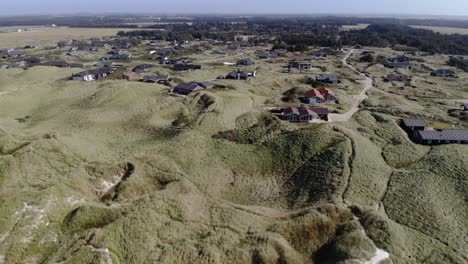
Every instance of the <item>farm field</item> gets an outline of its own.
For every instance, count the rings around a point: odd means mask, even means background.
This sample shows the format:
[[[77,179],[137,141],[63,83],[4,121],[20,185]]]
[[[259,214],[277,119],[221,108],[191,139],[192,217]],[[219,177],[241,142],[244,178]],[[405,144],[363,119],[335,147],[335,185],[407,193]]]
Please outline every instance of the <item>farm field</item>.
[[[75,39],[87,39],[95,37],[113,36],[119,31],[129,29],[109,28],[79,28],[57,27],[41,27],[37,26],[29,27],[21,26],[19,27],[0,27],[0,34],[2,46],[17,48],[32,44],[46,46],[54,44],[60,41]],[[17,32],[18,28],[22,30],[21,32]]]
[[[456,28],[446,27],[428,26],[418,26],[412,25],[411,27],[423,29],[433,30],[432,31],[444,34],[457,34],[468,35],[468,29],[466,28]]]
[[[73,74],[94,69],[101,58],[107,56],[111,46],[76,57],[67,55],[72,45],[50,51],[39,48],[25,51],[28,56],[45,56],[51,60],[81,63],[83,68],[36,67],[0,69],[0,263],[236,263],[440,263],[465,264],[468,260],[468,203],[468,145],[425,146],[414,143],[398,124],[401,118],[424,118],[431,128],[468,128],[468,119],[456,103],[468,99],[468,73],[446,65],[446,55],[409,54],[388,48],[350,47],[326,51],[327,55],[311,61],[311,70],[287,70],[288,61],[325,49],[314,46],[303,52],[290,52],[272,59],[258,59],[258,54],[271,51],[272,45],[246,45],[234,51],[202,40],[189,41],[188,48],[177,47],[178,57],[189,56],[190,63],[201,64],[201,70],[177,71],[150,58],[157,55],[148,53],[149,39],[121,50],[133,56],[130,60],[115,61],[118,66],[110,76],[91,82],[70,80]],[[332,88],[339,102],[319,105],[338,115],[351,111],[358,99],[357,111],[343,122],[289,123],[273,115],[269,110],[302,104],[300,97],[314,86]],[[0,47],[20,47],[31,43],[50,45],[63,40],[113,36],[121,29],[40,28],[36,31],[0,33]],[[359,61],[364,50],[385,58],[405,55],[411,58],[412,69],[389,69],[378,63]],[[124,80],[123,74],[143,64],[154,64],[139,76],[171,76],[169,85]],[[191,81],[212,83],[215,88],[198,90],[184,97],[170,92],[177,84]],[[218,78],[236,70],[257,72],[247,81]],[[341,82],[336,84],[318,84],[312,80],[320,74],[336,74]],[[431,71],[440,68],[452,69],[459,78],[431,77]],[[385,82],[383,78],[392,73],[412,76],[409,82]],[[252,59],[256,64],[228,66],[242,59]],[[158,48],[176,48],[170,41],[157,41]],[[211,54],[217,49],[225,49],[227,54]],[[197,53],[199,46],[207,49]]]

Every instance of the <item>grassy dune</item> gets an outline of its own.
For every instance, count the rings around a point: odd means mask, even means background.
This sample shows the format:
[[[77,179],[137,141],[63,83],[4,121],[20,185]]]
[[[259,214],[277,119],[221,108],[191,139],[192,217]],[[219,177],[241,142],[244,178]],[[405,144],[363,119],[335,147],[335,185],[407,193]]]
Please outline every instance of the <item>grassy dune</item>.
[[[226,87],[202,91],[183,98],[170,96],[166,86],[124,81],[114,78],[90,83],[74,82],[65,79],[76,70],[39,67],[26,70],[0,70],[1,91],[9,91],[0,97],[0,256],[12,263],[36,262],[51,263],[244,263],[363,263],[373,257],[379,248],[389,252],[393,263],[467,263],[466,206],[468,159],[466,146],[425,147],[413,144],[397,124],[399,118],[420,114],[442,123],[450,106],[434,103],[433,93],[448,99],[466,94],[465,74],[459,81],[461,85],[445,80],[435,80],[418,73],[408,89],[377,81],[361,111],[348,123],[298,125],[285,123],[267,113],[265,107],[279,105],[284,92],[303,83],[304,74],[286,74],[280,67],[289,58],[282,58],[274,62],[260,62],[253,68],[259,71],[259,76],[247,82],[219,80],[213,82]],[[339,72],[345,79],[335,88],[345,110],[360,89],[354,82],[359,76],[340,67],[337,58],[328,58],[322,62],[329,72]],[[174,75],[179,81],[206,80],[228,72],[233,68],[218,66],[211,69]],[[358,64],[379,78],[388,72],[383,67]],[[169,69],[159,67],[151,72],[172,73]]]

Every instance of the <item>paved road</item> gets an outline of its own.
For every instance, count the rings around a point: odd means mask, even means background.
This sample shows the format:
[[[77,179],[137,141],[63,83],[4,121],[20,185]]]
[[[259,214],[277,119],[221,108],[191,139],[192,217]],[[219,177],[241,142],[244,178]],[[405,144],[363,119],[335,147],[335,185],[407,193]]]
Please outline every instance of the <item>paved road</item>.
[[[357,70],[347,62],[348,58],[354,53],[354,50],[350,50],[342,60],[343,65],[356,72],[359,73],[362,78],[361,82],[364,87],[360,94],[354,98],[355,100],[350,110],[343,114],[329,114],[329,122],[346,122],[350,120],[354,114],[358,112],[360,105],[364,100],[368,98],[367,91],[373,87],[373,82],[371,78],[362,73]]]

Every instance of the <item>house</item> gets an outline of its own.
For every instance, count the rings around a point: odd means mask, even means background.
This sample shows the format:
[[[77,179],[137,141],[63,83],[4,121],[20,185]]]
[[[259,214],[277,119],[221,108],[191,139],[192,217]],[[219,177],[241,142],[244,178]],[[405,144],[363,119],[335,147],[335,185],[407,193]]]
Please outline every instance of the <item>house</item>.
[[[73,57],[83,56],[89,54],[85,51],[71,51],[73,52],[69,52],[65,55],[70,56],[75,56]]]
[[[385,77],[384,76],[384,81],[387,82],[403,82],[405,83],[410,81],[412,79],[409,76],[403,75],[390,74]]]
[[[13,62],[9,64],[8,68],[26,68],[27,66],[27,62],[25,61],[16,61],[18,62]]]
[[[306,102],[313,105],[319,103],[335,103],[337,102],[337,98],[333,91],[332,90],[328,88],[322,87],[323,88],[307,90],[304,94],[304,98]]]
[[[468,104],[465,104],[461,105],[462,112],[463,111],[468,111]]]
[[[98,67],[112,68],[116,67],[116,66],[115,62],[111,61],[102,61],[104,62],[99,62],[94,65]]]
[[[417,131],[415,138],[416,142],[425,145],[429,145],[452,144],[468,144],[468,130],[454,129],[442,129],[440,130],[431,130]]]
[[[251,78],[249,77],[254,77],[256,76],[256,72],[254,71],[238,71],[240,70],[233,72],[229,73],[226,77],[226,79],[239,80],[248,80]]]
[[[457,76],[455,72],[451,70],[443,69],[439,69],[432,72],[431,71],[431,76],[439,77],[450,78],[457,78]]]
[[[28,57],[30,58],[25,58],[24,61],[25,61],[29,64],[27,65],[36,65],[42,63],[42,59],[35,57]]]
[[[131,72],[127,72],[123,74],[123,78],[129,81],[136,80],[139,78],[139,73],[134,71],[129,71]]]
[[[193,92],[205,89],[208,89],[213,87],[212,85],[206,82],[190,82],[186,83],[181,83],[176,86],[173,90],[172,92],[177,94],[186,95],[187,95]]]
[[[319,59],[319,57],[308,55],[310,56],[300,56],[296,57],[293,61],[314,61]]]
[[[204,81],[200,82],[198,82],[199,86],[203,87],[205,89],[210,89],[215,87],[215,85],[211,83]]]
[[[301,106],[299,107],[290,107],[282,109],[282,112],[280,118],[289,122],[308,123],[321,120],[328,120],[328,108],[310,108]]]
[[[253,65],[256,63],[253,60],[249,59],[244,59],[237,61],[236,65],[237,63],[237,65],[241,65],[248,66]]]
[[[8,58],[10,53],[14,51],[14,49],[1,49],[0,52],[0,57],[4,58],[4,59]]]
[[[397,63],[409,63],[411,60],[412,59],[406,56],[402,55],[403,56],[398,56],[391,58],[388,59],[388,62]]]
[[[147,69],[149,69],[154,67],[154,65],[150,64],[141,64],[137,66],[132,69],[133,72],[140,73],[144,72]]]
[[[260,53],[262,54],[258,55],[258,58],[261,59],[270,59],[277,58],[278,56],[278,54],[276,53]]]
[[[288,69],[291,70],[291,69],[304,70],[308,70],[312,69],[312,64],[304,62],[294,61],[290,61],[288,65]]]
[[[274,49],[274,50],[273,52],[281,56],[287,54],[288,52],[288,50],[286,49]]]
[[[169,60],[161,60],[160,64],[172,64],[170,65],[179,64],[183,64],[188,62],[189,60],[189,58],[187,57],[182,57],[184,58],[180,58]]]
[[[230,45],[228,45],[227,48],[229,50],[238,50],[239,48],[239,46],[234,44]]]
[[[92,81],[100,79],[105,77],[113,73],[113,69],[109,68],[100,68],[96,69],[84,71],[76,74],[73,74],[71,79],[73,80],[82,81]]]
[[[411,67],[409,63],[407,62],[395,62],[385,61],[387,62],[383,62],[384,67],[391,69],[399,69],[397,68],[406,69],[410,69]]]
[[[112,60],[128,60],[133,57],[132,56],[128,54],[115,54],[111,56],[107,59]]]
[[[196,52],[199,53],[204,53],[205,52],[205,48],[201,47],[197,47]]]
[[[24,49],[34,49],[37,47],[34,45],[28,45],[24,46]]]
[[[9,68],[9,64],[0,64],[0,69],[8,69]]]
[[[117,55],[123,53],[121,51],[117,49],[114,49],[106,53],[109,55]]]
[[[168,85],[170,84],[171,80],[170,76],[145,76],[144,75],[143,82],[150,83],[154,83]]]
[[[406,119],[400,121],[400,125],[411,137],[415,137],[417,132],[425,130],[426,126],[427,126],[425,121],[421,119]]]
[[[201,65],[189,64],[176,64],[173,66],[173,70],[176,71],[186,71],[197,70],[201,70],[202,68],[202,66]]]
[[[340,83],[340,81],[336,74],[321,74],[316,77],[316,81],[324,83],[332,84],[336,84]]]
[[[3,56],[4,59],[8,58],[9,59],[16,58],[24,56],[24,52],[20,51],[13,50],[4,55]]]
[[[318,51],[312,53],[311,55],[315,56],[317,58],[325,58],[332,53],[331,52],[329,49],[322,49]]]
[[[225,54],[225,52],[221,50],[214,50],[210,53],[213,54],[221,55]]]

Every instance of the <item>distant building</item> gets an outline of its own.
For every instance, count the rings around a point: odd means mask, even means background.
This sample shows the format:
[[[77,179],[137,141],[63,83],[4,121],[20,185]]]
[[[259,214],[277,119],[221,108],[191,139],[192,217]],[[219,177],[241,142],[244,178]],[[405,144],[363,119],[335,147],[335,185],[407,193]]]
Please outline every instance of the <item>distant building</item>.
[[[256,76],[256,72],[254,71],[237,71],[229,73],[226,77],[226,79],[239,80],[248,80],[252,77],[254,77]]]
[[[230,45],[228,45],[227,48],[229,50],[238,50],[239,48],[239,46],[234,44]]]
[[[132,58],[132,56],[128,54],[115,54],[111,56],[107,59],[112,60],[128,60]]]
[[[468,104],[465,104],[461,105],[462,112],[463,111],[468,111]]]
[[[286,49],[275,49],[273,52],[281,56],[287,54],[288,52],[288,50]]]
[[[432,72],[431,71],[431,76],[439,77],[450,78],[457,78],[457,76],[455,72],[451,70],[443,69],[439,69]]]
[[[289,122],[308,123],[321,120],[328,120],[328,116],[329,112],[327,108],[310,108],[302,106],[300,107],[289,107],[283,109],[281,115],[281,119],[289,121]]]
[[[172,64],[170,65],[179,64],[183,64],[188,62],[189,60],[189,58],[188,57],[184,57],[182,58],[173,59],[167,60],[161,60],[160,64]]]
[[[213,85],[207,82],[190,82],[186,83],[181,83],[176,86],[173,90],[172,92],[176,94],[185,95],[187,95],[193,92],[205,89],[208,89],[213,88]]]
[[[288,69],[291,70],[291,69],[304,70],[309,70],[313,68],[312,64],[306,62],[294,61],[290,61],[288,65]]]
[[[259,55],[258,56],[259,59],[270,59],[277,58],[278,56],[278,54],[277,53],[273,53],[269,52],[267,53],[263,53]]]
[[[110,68],[99,68],[97,69],[89,70],[85,71],[75,74],[73,74],[71,79],[73,80],[84,81],[92,81],[100,79],[112,74],[113,70]]]
[[[407,62],[390,62],[388,61],[383,63],[384,67],[392,69],[399,69],[397,68],[406,69],[410,69],[411,67],[409,63]]]
[[[337,102],[337,98],[333,91],[332,90],[328,88],[322,87],[323,88],[307,90],[304,94],[304,98],[307,103],[314,105],[314,104],[323,103],[335,103]]]
[[[422,131],[424,130],[426,126],[426,122],[424,120],[420,119],[407,119],[405,120],[401,120],[400,124],[403,129],[412,137],[414,137],[418,131]]]
[[[116,66],[115,62],[111,61],[102,61],[104,62],[99,62],[95,64],[95,66],[100,67],[111,68],[116,67]]]
[[[468,130],[456,129],[446,129],[426,130],[426,124],[424,120],[418,119],[411,120],[401,120],[400,124],[402,127],[414,141],[420,144],[427,145],[454,144],[468,144]]]
[[[171,80],[170,76],[145,76],[144,75],[143,82],[150,83],[154,83],[168,85],[170,84]]]
[[[225,54],[225,52],[221,50],[214,50],[210,53],[212,54],[221,55]]]
[[[137,73],[141,73],[148,69],[155,67],[154,65],[150,64],[141,64],[137,66],[132,69],[132,71]]]
[[[248,66],[253,65],[256,63],[253,60],[249,59],[244,59],[237,61],[237,63],[235,64],[239,65]]]
[[[388,74],[384,79],[385,82],[403,82],[405,83],[410,81],[411,79],[411,78],[405,75]]]
[[[201,70],[202,68],[202,66],[201,65],[189,64],[176,64],[173,66],[173,70],[176,71],[184,71]]]
[[[337,75],[333,74],[321,74],[316,77],[316,81],[324,83],[332,84],[336,84],[340,83],[340,81]]]

